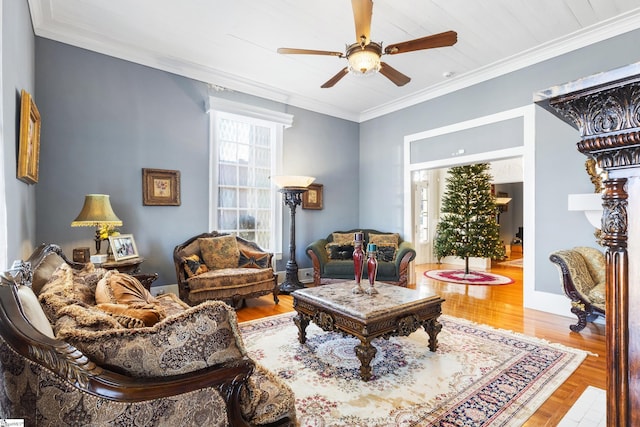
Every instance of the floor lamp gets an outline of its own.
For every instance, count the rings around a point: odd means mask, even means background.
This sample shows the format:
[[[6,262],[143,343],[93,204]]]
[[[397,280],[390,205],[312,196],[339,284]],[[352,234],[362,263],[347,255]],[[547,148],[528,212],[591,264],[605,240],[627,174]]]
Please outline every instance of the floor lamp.
[[[279,285],[279,291],[282,293],[290,293],[298,289],[305,288],[298,277],[298,266],[296,260],[295,252],[296,248],[295,243],[295,217],[296,209],[302,202],[302,194],[308,190],[308,186],[316,179],[314,177],[304,176],[275,176],[271,178],[279,188],[279,192],[283,193],[283,203],[290,208],[290,231],[289,260],[287,261],[285,278],[284,282]]]

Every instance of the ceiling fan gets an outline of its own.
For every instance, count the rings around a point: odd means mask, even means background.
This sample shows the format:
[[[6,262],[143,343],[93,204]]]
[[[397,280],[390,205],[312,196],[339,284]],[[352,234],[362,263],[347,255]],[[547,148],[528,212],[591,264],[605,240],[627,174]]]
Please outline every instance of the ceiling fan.
[[[289,48],[278,48],[278,54],[305,54],[334,56],[347,59],[349,64],[320,87],[325,88],[331,88],[348,73],[364,75],[374,73],[378,71],[398,86],[402,86],[408,83],[411,79],[381,60],[383,54],[391,55],[408,52],[454,45],[457,41],[457,32],[449,31],[387,46],[383,49],[382,43],[377,43],[370,40],[370,32],[373,4],[373,0],[352,0],[352,4],[356,33],[356,43],[346,46],[346,53],[331,51]]]

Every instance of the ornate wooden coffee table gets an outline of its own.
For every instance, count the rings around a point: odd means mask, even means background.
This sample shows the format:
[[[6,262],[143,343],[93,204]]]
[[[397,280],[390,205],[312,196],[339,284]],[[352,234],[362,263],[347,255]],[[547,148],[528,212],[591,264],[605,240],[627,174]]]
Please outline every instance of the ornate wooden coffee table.
[[[299,330],[299,340],[303,345],[306,341],[306,328],[311,320],[324,331],[338,331],[358,338],[362,342],[355,347],[355,352],[361,363],[360,371],[362,380],[368,381],[371,377],[371,368],[370,363],[378,350],[370,343],[376,338],[381,337],[386,339],[392,336],[407,336],[422,326],[429,336],[429,349],[434,353],[437,348],[437,336],[442,327],[437,320],[441,313],[441,304],[445,300],[436,295],[424,293],[416,290],[376,282],[375,287],[380,293],[373,295],[351,293],[356,281],[343,282],[298,290],[292,293],[294,309],[298,312],[294,320]]]

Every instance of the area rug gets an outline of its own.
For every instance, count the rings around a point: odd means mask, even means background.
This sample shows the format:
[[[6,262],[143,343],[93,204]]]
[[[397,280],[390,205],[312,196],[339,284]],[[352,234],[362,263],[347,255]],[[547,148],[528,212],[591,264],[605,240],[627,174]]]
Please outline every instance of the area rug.
[[[429,278],[446,282],[471,285],[504,285],[514,283],[514,280],[508,277],[487,272],[471,271],[466,275],[464,270],[430,270],[425,272],[424,275]]]
[[[442,331],[438,336],[439,346],[436,352],[429,352],[427,334],[421,329],[408,336],[373,340],[378,351],[371,363],[374,377],[368,382],[361,381],[359,371],[360,363],[353,351],[359,340],[338,333],[321,331],[314,323],[307,327],[307,342],[302,346],[298,341],[298,330],[292,320],[295,312],[239,324],[249,355],[284,380],[294,390],[299,424],[304,427],[337,426],[378,427],[407,426],[456,426],[473,427],[520,426],[568,377],[586,357],[585,352],[514,333],[495,329],[447,316],[441,316]]]

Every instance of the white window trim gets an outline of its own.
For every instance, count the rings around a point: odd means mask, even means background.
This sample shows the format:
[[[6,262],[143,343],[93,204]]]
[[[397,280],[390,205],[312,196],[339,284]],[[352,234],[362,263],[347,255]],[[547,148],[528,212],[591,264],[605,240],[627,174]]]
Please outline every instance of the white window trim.
[[[216,125],[217,113],[224,113],[251,118],[263,122],[266,126],[274,128],[276,143],[276,148],[273,152],[276,175],[282,172],[283,145],[284,129],[291,127],[293,123],[293,115],[224,99],[210,96],[207,103],[206,110],[209,115],[209,148],[210,156],[209,161],[210,167],[209,184],[209,230],[215,230],[217,226],[217,213],[218,201],[217,182],[218,176],[217,171],[218,167],[216,143]],[[273,213],[274,235],[274,252],[277,260],[282,258],[282,208],[276,208]],[[272,185],[273,207],[282,206],[280,195]]]
[[[2,64],[3,60],[2,43],[2,31],[0,31],[0,166],[0,230],[0,271],[6,271],[8,268],[8,235],[7,212],[5,177],[5,164],[4,159],[5,149],[4,136],[3,117],[4,113],[2,100],[4,99],[3,94],[3,87]],[[0,23],[3,19],[3,0],[0,0]]]

